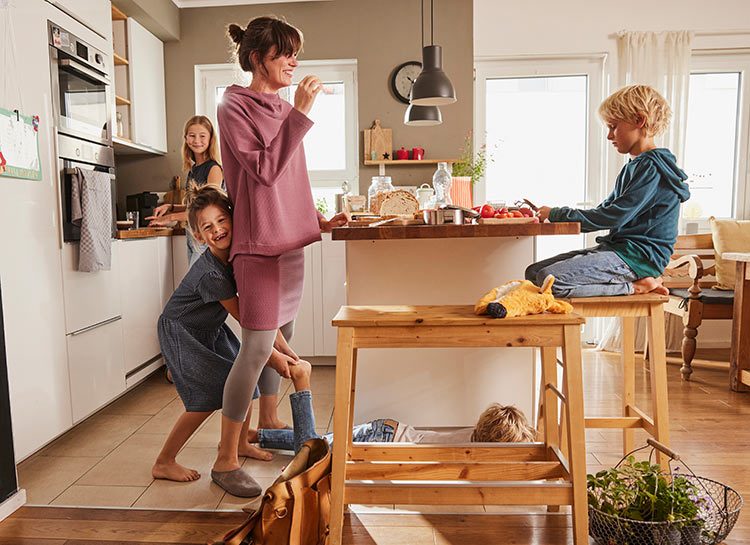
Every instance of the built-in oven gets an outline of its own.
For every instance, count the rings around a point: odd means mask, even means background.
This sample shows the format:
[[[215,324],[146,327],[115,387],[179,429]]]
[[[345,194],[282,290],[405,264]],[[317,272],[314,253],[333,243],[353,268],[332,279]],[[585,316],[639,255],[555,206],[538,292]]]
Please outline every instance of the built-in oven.
[[[116,235],[116,179],[114,165],[114,153],[111,147],[105,146],[75,138],[62,134],[58,134],[58,164],[60,172],[62,211],[63,238],[65,242],[74,242],[80,240],[80,226],[73,223],[72,218],[71,200],[72,196],[72,185],[77,174],[76,169],[97,171],[107,173],[111,183],[112,231],[112,237]]]
[[[52,85],[52,94],[58,132],[112,146],[111,115],[111,79],[108,72],[109,58],[104,53],[52,22],[48,20],[48,32]]]

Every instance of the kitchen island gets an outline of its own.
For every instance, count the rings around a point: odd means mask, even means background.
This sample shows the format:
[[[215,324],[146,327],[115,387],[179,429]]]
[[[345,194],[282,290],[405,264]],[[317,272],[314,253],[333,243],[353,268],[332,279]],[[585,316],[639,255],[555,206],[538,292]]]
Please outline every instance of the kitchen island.
[[[346,300],[348,305],[449,305],[472,304],[488,290],[507,281],[523,278],[525,268],[534,261],[536,236],[580,234],[579,223],[519,224],[382,226],[378,227],[345,227],[334,229],[332,239],[346,243]],[[355,422],[378,418],[392,418],[418,426],[471,426],[491,401],[517,405],[531,420],[535,403],[536,379],[534,350],[522,348],[457,348],[453,349],[395,349],[361,350],[358,356]]]

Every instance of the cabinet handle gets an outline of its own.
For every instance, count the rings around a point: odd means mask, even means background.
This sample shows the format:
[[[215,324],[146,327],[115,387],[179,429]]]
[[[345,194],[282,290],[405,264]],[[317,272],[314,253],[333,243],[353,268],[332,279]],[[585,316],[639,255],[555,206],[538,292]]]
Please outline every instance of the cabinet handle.
[[[122,319],[122,316],[119,315],[104,321],[81,329],[73,332],[68,335],[70,336],[76,336],[103,326],[104,326]]]

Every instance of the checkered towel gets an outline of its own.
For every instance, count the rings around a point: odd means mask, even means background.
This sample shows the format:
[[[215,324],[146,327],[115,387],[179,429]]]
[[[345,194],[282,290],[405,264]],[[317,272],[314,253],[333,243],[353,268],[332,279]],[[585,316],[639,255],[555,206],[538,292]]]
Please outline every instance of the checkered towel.
[[[78,271],[93,272],[101,270],[110,270],[111,266],[112,200],[110,175],[106,172],[76,169],[76,173],[72,176],[71,197],[72,222],[81,227],[81,235],[79,247],[79,262]]]

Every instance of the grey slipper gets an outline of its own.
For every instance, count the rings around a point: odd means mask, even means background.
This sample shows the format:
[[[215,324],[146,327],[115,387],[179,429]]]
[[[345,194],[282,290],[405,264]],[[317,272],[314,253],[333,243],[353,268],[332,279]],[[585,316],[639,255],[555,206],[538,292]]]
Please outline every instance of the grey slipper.
[[[214,482],[228,493],[235,496],[249,498],[259,496],[262,492],[261,486],[247,473],[241,468],[225,472],[211,471],[211,477]]]

